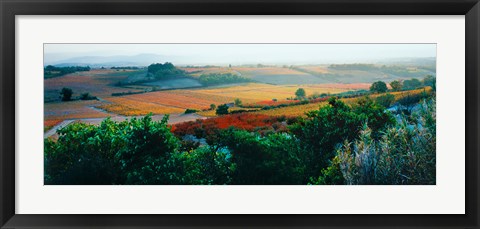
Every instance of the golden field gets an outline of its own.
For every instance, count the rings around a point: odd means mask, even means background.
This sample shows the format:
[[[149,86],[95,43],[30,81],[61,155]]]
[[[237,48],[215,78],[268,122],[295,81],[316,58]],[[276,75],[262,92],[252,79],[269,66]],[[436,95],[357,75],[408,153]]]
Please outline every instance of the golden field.
[[[242,84],[225,87],[219,87],[196,89],[181,89],[152,92],[141,94],[127,95],[119,97],[109,97],[103,98],[111,104],[105,104],[98,107],[108,112],[120,115],[143,115],[151,112],[155,114],[161,114],[182,113],[187,109],[208,110],[211,104],[219,105],[227,103],[233,103],[235,98],[239,98],[243,104],[255,103],[276,98],[279,102],[288,98],[295,97],[295,92],[300,86],[306,90],[307,95],[315,93],[337,93],[345,91],[347,89],[335,88],[331,87],[323,88],[316,85],[280,85],[282,86],[254,83]],[[209,111],[205,111],[200,115],[212,116]]]

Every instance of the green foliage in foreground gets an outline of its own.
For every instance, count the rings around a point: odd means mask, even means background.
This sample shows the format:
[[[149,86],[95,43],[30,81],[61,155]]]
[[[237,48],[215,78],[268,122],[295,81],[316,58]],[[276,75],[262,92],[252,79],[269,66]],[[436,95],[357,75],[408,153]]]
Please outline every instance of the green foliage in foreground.
[[[389,108],[395,101],[395,96],[392,94],[387,93],[387,94],[379,96],[375,99],[375,102],[380,105],[381,105],[386,108]]]
[[[173,135],[167,123],[168,115],[160,122],[152,121],[151,116],[119,122],[107,119],[97,126],[78,123],[72,124],[58,131],[59,137],[57,141],[45,139],[45,184],[88,184],[92,185],[107,184],[245,184],[249,185],[288,184],[435,184],[435,102],[431,99],[420,104],[410,116],[400,118],[400,123],[396,122],[393,115],[384,110],[383,106],[368,98],[361,99],[355,104],[350,106],[335,98],[329,98],[329,104],[309,113],[307,117],[289,126],[290,132],[272,132],[264,134],[231,128],[213,131],[206,140],[209,145],[201,145],[189,140],[182,140]]]
[[[433,101],[423,102],[419,112],[414,115],[414,121],[410,123],[403,117],[399,125],[387,129],[380,140],[376,141],[371,138],[371,131],[367,126],[363,129],[358,139],[353,142],[347,142],[340,147],[337,152],[341,172],[345,180],[346,184],[435,184],[436,170],[436,113]]]
[[[385,112],[384,108],[367,97],[361,98],[355,106],[349,106],[335,97],[331,97],[328,101],[328,105],[323,107],[318,110],[307,113],[307,118],[298,124],[294,125],[291,129],[299,141],[299,145],[302,149],[305,160],[307,177],[317,177],[320,171],[328,165],[329,161],[333,158],[335,146],[341,143],[345,140],[351,140],[355,139],[360,131],[362,126],[366,123],[371,127],[375,137],[380,135],[378,134],[389,126],[395,124],[395,119],[389,112]]]

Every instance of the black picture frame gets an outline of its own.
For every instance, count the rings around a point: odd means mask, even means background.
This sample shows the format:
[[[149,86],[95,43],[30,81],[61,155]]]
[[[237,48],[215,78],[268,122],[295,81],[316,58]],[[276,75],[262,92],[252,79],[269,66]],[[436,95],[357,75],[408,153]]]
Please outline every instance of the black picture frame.
[[[479,165],[479,91],[479,60],[480,4],[478,0],[305,0],[298,1],[288,0],[146,0],[139,1],[131,0],[72,0],[68,1],[50,0],[0,0],[1,27],[0,66],[1,71],[0,116],[0,222],[1,228],[181,228],[201,227],[206,228],[277,228],[281,227],[332,228],[440,228],[479,228]],[[466,23],[466,50],[466,194],[466,214],[462,215],[29,215],[15,214],[15,36],[15,15],[166,15],[465,15]]]

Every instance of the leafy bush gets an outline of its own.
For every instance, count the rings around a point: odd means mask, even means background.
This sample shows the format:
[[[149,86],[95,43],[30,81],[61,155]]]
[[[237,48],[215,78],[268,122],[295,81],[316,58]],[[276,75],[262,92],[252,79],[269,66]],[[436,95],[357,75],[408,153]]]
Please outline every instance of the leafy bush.
[[[185,114],[189,114],[198,112],[198,110],[192,109],[186,109],[184,113]]]
[[[328,100],[329,104],[320,108],[319,110],[308,112],[306,119],[292,126],[291,130],[300,141],[300,144],[303,149],[306,156],[307,173],[312,177],[318,177],[320,171],[328,166],[329,162],[335,155],[335,146],[345,140],[352,140],[357,137],[363,123],[368,122],[377,135],[388,126],[395,123],[395,119],[389,112],[385,112],[383,107],[379,106],[367,97],[359,100],[355,105],[351,107],[334,97],[332,97]]]
[[[358,138],[352,142],[346,141],[337,151],[341,171],[345,180],[346,184],[435,184],[436,169],[436,115],[435,100],[432,99],[421,104],[421,109],[413,115],[415,122],[409,123],[406,118],[402,117],[402,121],[394,127],[388,128],[378,142],[371,137],[372,130],[365,125]]]
[[[80,96],[80,100],[95,100],[98,98],[95,96],[93,96],[88,93],[82,93]]]
[[[298,88],[295,93],[296,97],[299,98],[304,98],[306,95],[306,93],[304,89],[302,88]]]
[[[378,93],[383,93],[387,91],[387,86],[385,82],[381,81],[376,81],[378,82],[374,82],[372,85],[371,84],[370,91]]]
[[[228,110],[229,108],[227,104],[222,104],[224,105],[219,105],[216,109],[216,114],[219,115],[224,115],[229,113]]]
[[[239,98],[235,98],[234,101],[234,105],[237,107],[241,107],[242,106],[242,102]]]
[[[403,83],[403,88],[406,89],[415,89],[422,86],[422,84],[420,80],[413,78],[409,80],[405,80]]]
[[[423,82],[422,82],[424,86],[430,86],[435,92],[436,88],[436,77],[435,77],[431,75],[427,75],[423,80]]]
[[[50,184],[147,184],[170,183],[169,178],[162,171],[162,165],[168,157],[178,146],[177,140],[166,125],[168,115],[160,122],[152,122],[150,115],[140,119],[134,119],[118,123],[106,119],[98,126],[76,123],[70,125],[58,131],[59,137],[57,141],[45,140],[45,183]]]
[[[65,87],[61,90],[60,94],[62,98],[62,101],[70,101],[73,94],[73,90],[70,88],[65,88]]]
[[[233,180],[233,184],[263,185],[270,184],[301,184],[303,175],[304,166],[300,158],[300,152],[295,143],[288,135],[278,134],[271,134],[264,137],[260,137],[256,134],[241,130],[237,130],[233,128],[230,128],[221,132],[217,142],[215,144],[219,148],[226,147],[232,156],[231,160],[235,165],[235,169],[232,176]]]
[[[376,103],[386,108],[389,108],[395,101],[395,96],[391,94],[387,93],[387,94],[380,96],[379,96],[375,99]]]
[[[393,91],[401,91],[403,86],[403,82],[402,81],[394,80],[396,81],[392,81],[390,84],[391,87]]]
[[[148,75],[152,75],[154,78],[159,79],[165,79],[169,78],[173,76],[182,75],[184,74],[184,71],[175,67],[172,63],[167,62],[163,64],[159,63],[149,65],[147,69]]]

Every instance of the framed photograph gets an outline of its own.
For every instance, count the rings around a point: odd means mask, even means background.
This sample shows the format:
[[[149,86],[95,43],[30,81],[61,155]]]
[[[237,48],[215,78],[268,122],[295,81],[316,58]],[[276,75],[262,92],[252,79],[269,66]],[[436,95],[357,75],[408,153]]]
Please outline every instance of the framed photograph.
[[[308,227],[313,228],[437,228],[479,228],[478,92],[479,88],[479,4],[477,0],[363,1],[203,1],[180,0],[176,1],[6,1],[1,1],[1,119],[0,228],[193,228],[197,227],[238,228]]]

